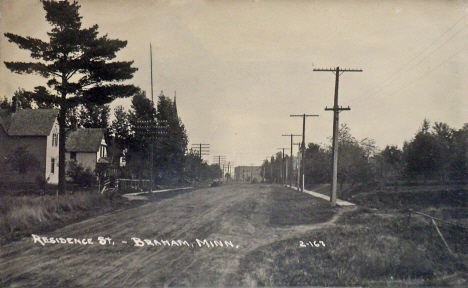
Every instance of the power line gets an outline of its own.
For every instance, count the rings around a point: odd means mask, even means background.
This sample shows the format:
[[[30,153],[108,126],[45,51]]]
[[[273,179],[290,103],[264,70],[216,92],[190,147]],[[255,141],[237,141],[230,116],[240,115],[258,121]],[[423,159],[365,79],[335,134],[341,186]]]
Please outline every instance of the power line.
[[[226,160],[225,156],[224,156],[218,155],[220,156],[213,156],[213,160],[214,162],[217,158],[218,162],[219,167],[221,167],[221,161],[224,163]]]
[[[211,144],[196,143],[198,144],[192,144],[192,146],[191,150],[198,154],[201,159],[202,157],[202,155],[209,155],[209,151],[210,147],[208,146]]]
[[[384,83],[391,79],[410,64],[414,61],[421,55],[425,52],[433,45],[450,31],[454,27],[465,18],[468,16],[468,14],[466,14],[457,21],[442,34],[438,37],[424,49],[421,52],[400,68],[398,69],[388,77],[368,91],[357,98],[351,99],[352,103],[359,104],[362,100],[356,103],[357,100],[363,98],[363,97],[374,93],[369,93],[379,87]],[[439,49],[463,30],[468,26],[467,24],[465,26],[440,46],[434,50],[428,55],[415,65],[412,66],[409,70],[410,70],[416,66],[429,56],[434,52]],[[397,76],[393,81],[389,83],[384,86],[385,87],[392,83],[397,79],[402,78]],[[398,75],[401,76],[401,74]]]
[[[414,65],[409,68],[405,73],[406,73],[423,62],[426,59],[436,51],[443,47],[444,46],[452,39],[463,30],[468,27],[468,23],[467,25],[465,25],[463,29],[460,30],[450,38],[437,48],[427,55]],[[388,86],[397,80],[403,77],[404,73],[398,75],[400,76],[396,78],[384,86],[378,91],[376,93],[381,91],[384,88]],[[357,104],[361,103],[364,99],[362,99],[362,100],[356,103]]]
[[[431,73],[453,58],[457,55],[459,54],[467,48],[468,48],[468,44],[467,46],[465,46],[461,49],[455,53],[438,65],[424,74],[418,78],[410,82],[406,85],[402,87],[394,92],[387,95],[386,96],[387,98],[392,96],[410,86],[416,82],[427,76],[427,75]],[[373,104],[374,104],[379,100],[377,100],[372,101],[372,102],[361,105],[363,106],[367,106]]]
[[[152,119],[150,120],[137,120],[137,124],[135,127],[136,133],[145,140],[150,142],[150,164],[149,162],[150,168],[150,193],[153,188],[153,181],[154,151],[154,143],[156,139],[161,138],[157,135],[165,135],[167,132],[167,120],[158,120]]]

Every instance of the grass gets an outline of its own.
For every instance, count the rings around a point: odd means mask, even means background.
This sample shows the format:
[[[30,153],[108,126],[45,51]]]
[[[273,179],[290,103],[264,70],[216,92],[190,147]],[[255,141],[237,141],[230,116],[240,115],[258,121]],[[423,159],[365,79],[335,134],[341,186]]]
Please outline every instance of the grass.
[[[99,193],[93,192],[78,193],[56,196],[47,195],[41,196],[2,196],[0,200],[0,235],[2,245],[25,236],[29,236],[32,233],[38,233],[44,231],[49,231],[59,226],[73,222],[86,216],[86,212],[91,212],[97,210],[104,212],[111,210],[111,202]]]
[[[370,194],[359,198],[360,205],[358,209],[343,214],[333,227],[313,230],[302,235],[258,248],[241,259],[237,282],[241,285],[274,286],[389,286],[453,285],[468,282],[468,233],[442,225],[438,225],[454,254],[450,253],[430,222],[424,217],[414,216],[408,221],[404,208],[412,208],[451,221],[465,221],[468,214],[468,207],[466,200],[466,191],[455,191],[449,195],[437,192],[423,192],[419,195],[404,196],[396,197],[392,194]],[[323,241],[326,247],[300,247],[300,241]],[[296,225],[303,224],[301,219]]]
[[[0,245],[4,245],[12,241],[19,240],[23,237],[52,231],[70,224],[120,208],[127,208],[140,205],[146,201],[130,201],[123,197],[117,195],[111,200],[96,191],[76,192],[70,194],[55,196],[51,190],[49,194],[38,196],[37,189],[28,191],[27,193],[21,192],[16,195],[12,192],[0,197]],[[159,194],[149,198],[147,201],[159,201],[179,194],[188,192],[188,190],[180,191]]]
[[[333,217],[334,213],[330,208],[330,204],[326,201],[312,197],[308,194],[299,192],[291,189],[288,189],[286,194],[282,188],[277,188],[272,191],[270,195],[274,202],[274,209],[270,210],[269,223],[272,226],[307,225],[321,223],[329,220]]]

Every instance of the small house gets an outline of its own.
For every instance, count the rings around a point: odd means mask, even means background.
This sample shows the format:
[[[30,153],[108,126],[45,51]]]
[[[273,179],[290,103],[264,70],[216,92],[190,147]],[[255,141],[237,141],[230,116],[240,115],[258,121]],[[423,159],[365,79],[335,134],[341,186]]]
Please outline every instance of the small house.
[[[95,171],[97,163],[108,163],[107,152],[107,146],[104,135],[104,129],[98,128],[83,128],[68,132],[66,143],[66,161],[74,161],[79,165],[86,169],[88,168],[91,171]]]

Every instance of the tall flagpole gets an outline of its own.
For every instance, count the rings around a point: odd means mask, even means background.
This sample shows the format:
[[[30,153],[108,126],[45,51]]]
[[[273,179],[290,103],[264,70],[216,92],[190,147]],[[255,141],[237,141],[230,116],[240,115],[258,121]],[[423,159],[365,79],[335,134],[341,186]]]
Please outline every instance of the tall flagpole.
[[[152,58],[152,50],[151,41],[150,44],[150,58],[151,66],[150,64],[151,68],[151,101],[154,107],[153,94],[153,67],[152,63],[153,65]]]
[[[152,192],[153,184],[153,173],[154,149],[154,139],[153,139],[150,146],[151,151],[150,155],[151,159],[150,164],[151,165],[150,170],[150,192]],[[150,55],[151,79],[151,100],[152,108],[154,108],[153,93],[153,70],[152,51],[152,46],[150,41]],[[151,195],[153,194],[151,193],[150,193]]]

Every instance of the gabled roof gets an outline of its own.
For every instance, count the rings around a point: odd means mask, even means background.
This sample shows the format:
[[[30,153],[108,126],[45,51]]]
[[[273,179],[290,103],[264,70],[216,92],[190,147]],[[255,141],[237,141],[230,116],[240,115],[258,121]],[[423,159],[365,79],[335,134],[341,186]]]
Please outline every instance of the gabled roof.
[[[0,116],[1,120],[0,123],[8,133],[11,136],[49,136],[52,128],[57,118],[59,111],[58,109],[23,109],[19,110],[15,113],[10,112],[8,109],[0,109]]]
[[[68,134],[66,142],[66,152],[98,152],[102,141],[104,137],[104,129],[100,128],[85,128],[72,131]]]

